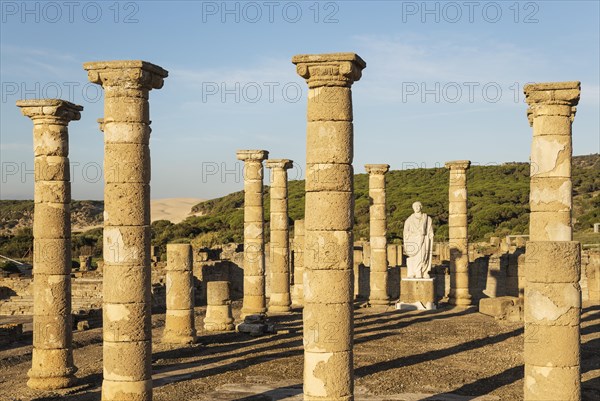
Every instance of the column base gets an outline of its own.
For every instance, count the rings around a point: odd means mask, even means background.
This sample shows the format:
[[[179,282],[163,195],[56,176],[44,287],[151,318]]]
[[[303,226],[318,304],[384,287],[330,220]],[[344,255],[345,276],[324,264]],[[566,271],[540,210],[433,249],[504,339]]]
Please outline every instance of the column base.
[[[240,318],[244,319],[249,316],[256,315],[265,315],[267,311],[267,309],[266,308],[254,309],[246,309],[242,308]]]
[[[449,294],[448,303],[452,305],[459,306],[472,306],[472,297],[469,293],[468,289],[451,289]]]
[[[30,378],[27,382],[27,386],[32,389],[39,390],[54,390],[68,388],[73,386],[77,383],[77,378],[73,374],[64,376],[45,377],[33,376],[35,374],[30,371],[29,374]]]
[[[204,330],[212,332],[225,331],[231,331],[235,330],[234,319],[222,321],[208,320],[204,319]]]
[[[105,379],[102,384],[102,401],[152,401],[152,380],[139,381],[123,382],[107,380]]]
[[[372,306],[388,306],[391,304],[391,300],[389,299],[369,299],[368,303]]]
[[[283,314],[290,313],[292,309],[290,305],[269,305],[267,313],[270,314]]]
[[[27,383],[28,387],[33,389],[46,390],[58,389],[71,387],[76,382],[75,374],[78,369],[73,365],[72,349],[38,349],[34,347],[32,354],[32,367],[28,372],[29,379]]]

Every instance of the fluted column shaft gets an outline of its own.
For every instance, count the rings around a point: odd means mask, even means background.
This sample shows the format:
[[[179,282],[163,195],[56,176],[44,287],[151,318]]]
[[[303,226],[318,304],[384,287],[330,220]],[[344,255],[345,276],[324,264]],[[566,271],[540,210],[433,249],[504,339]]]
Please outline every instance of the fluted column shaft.
[[[34,124],[33,134],[34,156],[34,214],[33,225],[34,247],[33,274],[33,337],[32,368],[28,373],[29,379],[28,386],[35,389],[52,390],[71,386],[75,381],[74,374],[77,370],[73,361],[72,337],[71,296],[71,230],[70,209],[71,195],[68,152],[68,123],[73,120],[79,120],[82,107],[63,100],[55,99],[18,100],[17,105],[25,116],[31,118]]]
[[[387,245],[386,190],[385,174],[389,171],[389,165],[385,164],[370,164],[365,166],[366,170],[369,175],[370,219],[370,236],[371,254],[370,277],[370,288],[369,303],[373,305],[387,305],[391,302],[387,291],[388,285],[388,268]]]
[[[237,159],[244,161],[244,273],[242,317],[257,314],[262,314],[266,312],[265,276],[265,261],[263,193],[263,166],[262,161],[268,158],[268,152],[264,150],[242,150],[237,152]]]
[[[525,263],[526,269],[524,302],[525,306],[524,358],[525,366],[524,397],[526,401],[558,400],[581,401],[580,339],[581,289],[579,285],[581,270],[580,244],[572,241],[572,189],[571,174],[572,152],[572,134],[571,127],[580,95],[580,82],[560,82],[527,85],[525,89],[526,100],[529,105],[528,116],[530,124],[533,128],[533,138],[531,150],[530,195],[530,238],[526,245]]]
[[[449,236],[450,258],[450,284],[449,303],[454,305],[467,306],[471,304],[471,296],[469,292],[469,272],[468,267],[469,263],[467,225],[467,178],[466,171],[470,165],[470,160],[457,161],[447,162],[445,167],[449,169]]]
[[[266,166],[271,169],[270,210],[270,267],[271,287],[268,312],[287,312],[291,310],[290,280],[289,239],[288,206],[288,178],[287,169],[292,168],[293,162],[287,159],[270,159],[266,161]]]
[[[166,314],[164,331],[162,341],[166,343],[185,344],[194,343],[196,339],[194,304],[193,269],[193,263],[192,248],[190,244],[167,244],[166,286]]]
[[[307,131],[305,231],[306,244],[304,285],[304,400],[327,400],[332,401],[353,400],[353,248],[353,126],[351,85],[360,78],[362,69],[367,65],[362,59],[353,53],[337,53],[333,54],[295,56],[292,61],[297,67],[297,73],[306,79],[309,87],[308,96]]]
[[[102,388],[102,401],[152,401],[151,359],[152,345],[151,318],[150,235],[150,153],[149,147],[150,127],[148,95],[150,90],[161,88],[168,72],[157,66],[143,61],[109,61],[85,63],[84,67],[91,82],[102,85],[105,94],[103,127],[104,137],[104,213],[103,256],[104,260],[103,293],[103,350],[104,378]]]

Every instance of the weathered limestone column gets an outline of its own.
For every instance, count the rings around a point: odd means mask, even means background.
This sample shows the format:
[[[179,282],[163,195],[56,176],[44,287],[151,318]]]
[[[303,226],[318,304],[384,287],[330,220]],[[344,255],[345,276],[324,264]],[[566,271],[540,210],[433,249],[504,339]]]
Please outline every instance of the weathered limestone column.
[[[32,368],[28,373],[29,379],[27,384],[30,388],[49,390],[69,387],[74,384],[76,368],[73,361],[72,341],[71,292],[71,231],[70,208],[71,196],[68,151],[68,122],[79,119],[83,107],[58,99],[19,100],[16,105],[21,108],[22,113],[33,121],[34,169],[34,216],[33,225],[34,247],[33,274],[33,298],[34,302]]]
[[[467,306],[471,304],[471,296],[469,292],[469,274],[468,267],[469,263],[468,248],[467,225],[467,180],[466,171],[470,166],[470,161],[466,160],[446,162],[445,166],[450,170],[449,187],[449,236],[450,258],[450,284],[449,303],[454,305],[463,306]]]
[[[166,343],[181,344],[189,344],[196,342],[196,336],[194,306],[193,265],[192,248],[190,244],[167,244],[166,286],[166,313],[165,324],[162,341]]]
[[[351,85],[360,78],[366,63],[354,53],[336,53],[329,54],[293,56],[292,62],[297,65],[297,71],[308,83],[306,195],[305,215],[306,245],[304,287],[304,400],[348,401],[354,399],[353,392],[353,242],[353,137]]]
[[[270,180],[270,256],[271,292],[268,308],[269,312],[289,312],[291,308],[290,281],[289,238],[288,207],[288,177],[287,170],[293,167],[293,161],[286,159],[271,159],[266,161],[266,166],[271,169]]]
[[[142,61],[109,61],[84,63],[90,81],[103,86],[105,95],[103,128],[104,132],[104,177],[105,181],[104,214],[103,257],[105,262],[103,280],[103,350],[104,378],[102,389],[102,401],[122,401],[127,400],[152,401],[151,354],[152,339],[151,332],[150,221],[150,153],[149,148],[150,126],[148,97],[150,89],[160,89],[168,73],[158,66]]]
[[[533,130],[533,137],[530,160],[531,164],[530,181],[530,234],[529,241],[572,241],[571,213],[572,203],[571,163],[572,155],[572,138],[571,125],[575,116],[576,106],[579,100],[580,82],[562,82],[525,85],[526,100],[529,105],[528,118]]]
[[[305,235],[304,220],[295,220],[294,225],[294,238],[293,242],[294,246],[294,275],[292,294],[292,300],[295,306],[302,306],[304,301],[303,298],[303,284],[304,266],[305,244]]]
[[[209,281],[207,284],[207,304],[206,315],[204,321],[204,327],[206,331],[230,331],[234,329],[234,321],[231,308],[230,289],[228,281]]]
[[[572,241],[572,226],[571,222],[572,200],[571,166],[572,152],[572,124],[580,94],[580,82],[563,82],[525,85],[526,100],[529,105],[528,117],[533,129],[533,138],[531,151],[530,214],[530,241],[526,244],[525,325],[524,361],[525,365],[524,400],[531,401],[558,399],[568,401],[581,401],[580,341],[581,289],[579,285],[581,265],[580,243]]]
[[[371,255],[370,278],[370,290],[369,303],[373,305],[390,305],[390,298],[387,291],[388,285],[387,240],[386,195],[385,175],[389,170],[390,165],[384,164],[368,164],[364,166],[369,176],[369,186],[370,208],[369,214],[370,220],[370,235]]]
[[[250,315],[266,313],[265,282],[265,262],[264,225],[263,194],[263,166],[262,161],[268,158],[268,150],[241,150],[237,152],[237,159],[244,161],[244,272],[242,318]]]

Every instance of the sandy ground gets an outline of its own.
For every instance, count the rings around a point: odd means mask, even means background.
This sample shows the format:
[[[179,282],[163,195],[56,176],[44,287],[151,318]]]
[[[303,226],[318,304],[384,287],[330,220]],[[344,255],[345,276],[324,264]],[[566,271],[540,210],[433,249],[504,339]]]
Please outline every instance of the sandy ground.
[[[204,199],[194,198],[166,198],[164,199],[157,199],[151,200],[151,221],[162,220],[168,220],[175,224],[180,222],[192,215],[190,212],[192,207],[199,203],[204,201]]]
[[[355,310],[355,401],[522,401],[523,373],[523,323],[502,322],[478,313],[473,309],[445,308],[436,311],[416,312],[379,311],[365,308]],[[196,325],[199,330],[200,342],[192,346],[172,346],[160,343],[165,314],[154,314],[153,319],[153,357],[154,401],[302,401],[302,325],[301,312],[271,318],[283,330],[277,334],[258,338],[239,333],[209,333],[201,331],[205,308],[196,307]],[[9,348],[0,349],[0,401],[99,401],[102,376],[101,327],[74,333],[75,361],[78,367],[79,387],[51,393],[34,392],[26,387],[26,374],[31,362],[31,334]],[[600,395],[600,305],[584,304],[582,316],[582,375],[583,401],[598,401]],[[0,317],[0,321],[24,320],[30,322],[31,318]],[[240,302],[235,302],[234,316],[239,316]]]

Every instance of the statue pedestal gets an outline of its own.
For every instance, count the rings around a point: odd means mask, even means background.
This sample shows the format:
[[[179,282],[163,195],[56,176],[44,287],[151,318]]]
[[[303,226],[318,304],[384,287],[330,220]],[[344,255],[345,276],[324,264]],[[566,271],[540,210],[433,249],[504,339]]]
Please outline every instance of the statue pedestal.
[[[435,298],[435,287],[434,278],[402,278],[401,280],[400,301],[396,305],[396,309],[401,310],[432,310],[436,309]]]

